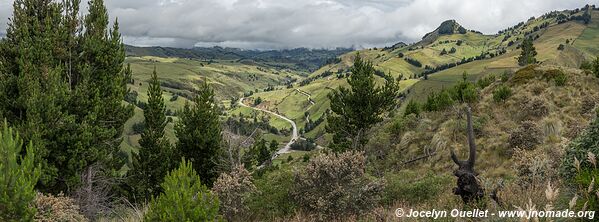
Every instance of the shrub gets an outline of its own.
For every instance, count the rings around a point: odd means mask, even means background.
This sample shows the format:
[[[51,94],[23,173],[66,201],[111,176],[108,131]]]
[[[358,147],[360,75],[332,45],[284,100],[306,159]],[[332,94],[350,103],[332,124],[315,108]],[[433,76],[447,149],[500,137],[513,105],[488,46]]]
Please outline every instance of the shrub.
[[[192,167],[191,163],[183,159],[178,169],[174,170],[167,175],[164,182],[161,185],[165,192],[151,201],[148,212],[145,216],[145,221],[214,221],[220,219],[219,212],[219,202],[217,197],[210,193],[207,187],[201,183],[200,178]]]
[[[302,157],[303,161],[302,159],[303,162],[308,162],[310,160],[310,156],[308,154],[304,154],[303,159]]]
[[[585,131],[577,136],[569,145],[567,149],[560,168],[560,174],[564,177],[569,180],[573,179],[577,173],[576,164],[582,169],[591,169],[595,167],[588,161],[583,161],[588,158],[588,153],[599,154],[599,115],[585,130]],[[599,177],[597,177],[598,182],[599,181]],[[577,164],[575,162],[580,162]]]
[[[417,117],[415,114],[405,115],[404,117],[396,118],[390,126],[389,130],[391,134],[399,135],[403,132],[410,129],[415,128],[418,122]]]
[[[557,173],[556,167],[553,164],[547,153],[543,151],[539,152],[535,151],[531,152],[519,149],[516,149],[513,156],[514,162],[514,170],[516,171],[517,175],[516,183],[522,187],[528,188],[536,186],[542,184],[546,184],[547,181],[551,181],[552,179],[556,179]]]
[[[252,194],[248,202],[249,210],[254,218],[267,218],[284,217],[290,215],[295,212],[296,206],[290,195],[290,191],[293,186],[293,175],[290,169],[281,169],[279,170],[267,172],[255,179],[254,183],[258,191],[253,193]]]
[[[412,114],[414,114],[417,116],[419,116],[421,110],[420,105],[419,103],[413,100],[410,100],[407,105],[406,108],[404,115],[405,116]]]
[[[429,111],[441,111],[453,105],[454,102],[449,92],[445,90],[442,90],[439,94],[435,94],[434,92],[429,95],[425,104],[424,105],[424,110]]]
[[[34,165],[34,147],[30,142],[26,149],[25,157],[21,157],[21,149],[23,146],[23,142],[17,133],[14,133],[5,120],[3,127],[0,132],[0,221],[31,221],[36,213],[35,208],[30,207],[35,197],[35,193],[34,188],[40,176],[40,167]]]
[[[510,78],[511,77],[511,73],[510,72],[506,70],[507,71],[504,71],[501,77],[501,81],[503,82],[507,82]]]
[[[503,85],[501,86],[500,86],[496,89],[493,92],[493,98],[495,102],[502,102],[508,99],[512,94],[512,89],[507,86]]]
[[[221,174],[213,186],[212,191],[218,196],[220,203],[220,211],[228,221],[242,221],[247,215],[248,211],[247,202],[251,194],[257,190],[253,183],[251,175],[243,166],[241,166],[234,169],[230,174],[226,173]]]
[[[542,130],[534,122],[528,121],[524,121],[521,126],[512,131],[509,137],[508,142],[511,148],[518,148],[530,150],[542,142]]]
[[[534,69],[538,66],[536,65],[529,65],[517,71],[516,72],[511,80],[512,80],[513,83],[520,84],[524,83],[541,75],[541,72]]]
[[[539,97],[535,97],[531,99],[530,99],[526,102],[521,104],[520,108],[520,112],[523,117],[522,119],[529,119],[540,118],[546,116],[549,112],[549,110],[547,102],[543,99]]]
[[[581,110],[580,113],[583,114],[591,113],[595,108],[596,106],[596,100],[593,98],[586,96],[588,97],[583,98],[581,106]]]
[[[473,83],[469,82],[465,80],[456,85],[451,91],[452,99],[461,103],[473,103],[477,101],[479,96],[478,91],[476,87]]]
[[[316,147],[316,145],[313,138],[309,138],[305,140],[301,139],[299,139],[292,144],[290,148],[293,150],[310,151],[315,149]]]
[[[496,79],[494,75],[492,75],[479,79],[477,82],[477,86],[478,84],[479,88],[483,89],[492,84],[495,80]]]
[[[564,72],[560,72],[555,76],[553,77],[554,83],[555,81],[556,86],[565,86],[565,85],[567,81],[568,77]]]
[[[337,218],[348,215],[359,214],[373,208],[380,198],[384,186],[382,182],[370,180],[365,174],[366,160],[363,154],[351,151],[338,154],[324,154],[317,157],[311,161],[303,170],[295,172],[293,196],[297,204],[305,210],[314,213],[321,219]]]
[[[35,217],[35,221],[56,222],[71,221],[75,221],[79,222],[88,221],[84,216],[79,213],[79,206],[75,204],[74,200],[68,197],[65,197],[62,193],[57,196],[53,196],[52,194],[45,195],[41,193],[37,193],[34,204],[37,210]]]

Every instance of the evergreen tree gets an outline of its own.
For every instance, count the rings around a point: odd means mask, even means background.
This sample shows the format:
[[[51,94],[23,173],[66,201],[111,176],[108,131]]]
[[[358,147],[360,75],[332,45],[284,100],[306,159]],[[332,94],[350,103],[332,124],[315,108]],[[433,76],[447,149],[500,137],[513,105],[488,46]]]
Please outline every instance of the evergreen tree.
[[[271,153],[268,146],[267,147],[267,142],[264,138],[260,138],[253,144],[252,149],[253,154],[254,152],[254,158],[255,156],[258,165],[259,165],[271,159]]]
[[[80,171],[93,164],[99,163],[110,169],[120,168],[124,162],[119,150],[124,122],[132,115],[132,106],[125,106],[121,103],[127,91],[123,70],[124,49],[118,30],[118,21],[110,31],[108,27],[108,16],[102,0],[93,0],[89,2],[89,12],[82,21],[79,15],[79,0],[66,0],[60,3],[47,0],[14,0],[13,17],[10,21],[5,39],[0,42],[0,100],[0,116],[6,118],[27,141],[32,141],[37,149],[36,162],[42,165],[43,170],[38,188],[44,191],[59,192],[78,185]]]
[[[221,221],[222,219],[219,213],[219,201],[217,196],[212,194],[208,188],[204,185],[195,171],[190,162],[183,160],[178,168],[169,173],[164,180],[162,187],[165,192],[155,199],[152,200],[149,206],[148,211],[145,215],[145,221]]]
[[[178,139],[176,146],[179,156],[184,157],[190,161],[200,176],[208,186],[212,185],[217,176],[216,168],[216,163],[222,139],[221,126],[219,120],[219,111],[214,102],[214,93],[211,87],[207,83],[203,83],[198,92],[198,95],[193,99],[194,105],[186,104],[182,111],[178,112],[180,119],[175,126],[175,132]]]
[[[389,111],[395,107],[396,103],[396,98],[399,94],[399,84],[392,78],[385,78],[385,85],[377,87],[374,74],[375,70],[371,62],[364,62],[358,53],[355,59],[348,81],[350,88],[341,87],[328,95],[331,101],[331,111],[335,114],[328,117],[327,131],[333,134],[333,140],[329,146],[335,151],[342,151],[348,149],[360,149],[367,141],[366,132],[375,124],[382,121],[384,112]]]
[[[144,123],[145,127],[142,133],[139,143],[141,147],[138,154],[134,154],[133,165],[129,184],[133,187],[133,194],[137,198],[144,198],[148,200],[162,192],[160,185],[170,169],[170,165],[171,150],[169,142],[164,136],[164,132],[166,124],[166,109],[155,67],[149,84],[148,93],[148,102],[144,109]]]
[[[271,140],[269,147],[270,148],[270,152],[273,153],[277,151],[279,146],[279,144],[276,140],[272,139],[274,140]]]
[[[34,187],[38,180],[40,173],[40,168],[34,164],[34,149],[31,143],[26,147],[26,155],[20,159],[21,150],[23,146],[23,142],[17,133],[13,133],[12,129],[8,127],[7,123],[5,120],[3,126],[0,130],[0,173],[0,207],[0,221],[32,221],[35,214],[35,208],[30,207],[35,197],[35,192]]]
[[[537,63],[537,61],[535,57],[537,53],[534,46],[533,45],[533,41],[532,37],[527,37],[523,42],[521,46],[522,51],[521,52],[520,56],[518,58],[518,65],[523,66]]]

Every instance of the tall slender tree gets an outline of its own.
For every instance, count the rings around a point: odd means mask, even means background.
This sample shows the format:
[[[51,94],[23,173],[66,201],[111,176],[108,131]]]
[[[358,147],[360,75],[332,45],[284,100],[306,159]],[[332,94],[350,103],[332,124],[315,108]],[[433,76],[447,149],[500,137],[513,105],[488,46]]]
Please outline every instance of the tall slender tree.
[[[205,81],[201,86],[196,96],[193,100],[193,105],[186,103],[182,111],[178,112],[180,119],[175,126],[175,130],[178,140],[176,147],[179,156],[189,160],[202,179],[207,185],[211,187],[217,176],[216,165],[222,138],[222,131],[219,119],[219,110],[215,103],[213,90]]]
[[[125,159],[118,153],[124,123],[132,114],[132,107],[121,104],[127,89],[123,71],[124,49],[116,22],[112,29],[108,29],[108,16],[102,0],[90,0],[88,13],[82,20],[79,14],[79,0],[66,0],[62,2],[47,0],[15,0],[13,7],[13,17],[10,21],[6,37],[0,43],[0,116],[6,118],[20,133],[26,141],[32,141],[37,150],[36,163],[41,164],[43,170],[38,189],[55,192],[66,191],[78,185],[81,171],[92,164],[100,163],[108,169],[116,169],[121,167]]]
[[[537,63],[536,57],[537,53],[535,48],[533,44],[533,40],[532,37],[528,37],[522,42],[521,49],[522,50],[520,55],[518,58],[518,65],[523,66]]]
[[[162,190],[160,186],[170,169],[170,160],[172,153],[169,142],[164,136],[165,127],[167,123],[165,114],[166,108],[161,90],[155,66],[149,85],[148,93],[148,102],[144,109],[144,123],[145,128],[141,135],[139,143],[141,147],[138,153],[134,155],[133,162],[133,167],[129,179],[129,183],[133,190],[134,199],[147,200],[160,194]]]
[[[361,149],[367,141],[366,133],[373,125],[382,121],[384,113],[394,108],[396,104],[396,99],[399,94],[399,84],[392,78],[385,78],[385,84],[382,86],[376,86],[375,75],[374,77],[375,70],[371,62],[365,62],[357,53],[348,81],[350,88],[342,87],[328,95],[331,101],[331,111],[335,114],[328,117],[327,131],[333,133],[333,140],[329,146],[336,151],[343,151],[347,149]]]

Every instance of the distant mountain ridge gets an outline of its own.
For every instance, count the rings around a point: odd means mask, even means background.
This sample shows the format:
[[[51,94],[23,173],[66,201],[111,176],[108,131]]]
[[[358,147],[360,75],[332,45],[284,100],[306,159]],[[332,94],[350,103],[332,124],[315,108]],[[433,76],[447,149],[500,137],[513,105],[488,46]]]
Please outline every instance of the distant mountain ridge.
[[[193,59],[206,60],[234,60],[245,63],[255,63],[282,68],[288,68],[296,70],[311,72],[328,63],[335,62],[337,57],[353,50],[349,48],[323,49],[315,49],[301,48],[278,50],[246,50],[237,48],[209,47],[197,47],[189,49],[166,47],[139,47],[126,45],[126,56],[139,56],[173,57]]]

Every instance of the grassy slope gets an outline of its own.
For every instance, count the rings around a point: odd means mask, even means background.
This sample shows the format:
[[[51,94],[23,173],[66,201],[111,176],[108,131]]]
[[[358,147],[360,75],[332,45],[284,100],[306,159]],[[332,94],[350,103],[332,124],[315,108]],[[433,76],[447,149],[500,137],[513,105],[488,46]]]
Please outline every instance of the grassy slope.
[[[527,32],[540,37],[534,41],[538,54],[537,59],[544,64],[571,67],[577,67],[586,58],[590,58],[599,40],[599,12],[593,11],[593,22],[587,26],[577,21],[572,21],[561,24],[557,24],[555,17],[547,17],[543,16],[527,21],[519,28],[497,35],[484,35],[473,32],[462,34],[442,35],[430,44],[417,48],[418,44],[405,46],[391,51],[379,49],[366,49],[352,52],[342,55],[340,63],[325,66],[311,74],[310,77],[315,77],[326,71],[336,72],[340,70],[346,70],[351,66],[353,59],[358,52],[365,60],[372,61],[376,68],[390,74],[395,77],[402,75],[406,78],[421,73],[424,69],[413,66],[397,56],[401,53],[406,57],[415,58],[425,65],[434,67],[440,65],[454,62],[479,55],[484,52],[494,53],[497,49],[505,48],[507,52],[502,55],[482,60],[475,61],[429,75],[429,80],[411,79],[402,82],[402,89],[408,89],[408,99],[424,100],[429,93],[450,87],[463,78],[462,73],[467,72],[470,81],[475,81],[483,76],[492,75],[499,76],[506,71],[513,72],[519,69],[516,59],[521,51],[516,48]],[[347,84],[331,76],[324,79],[319,79],[300,89],[317,95],[312,97],[320,109],[314,110],[301,94],[288,90],[254,95],[273,102],[273,108],[297,121],[298,127],[302,128],[305,123],[304,112],[308,110],[311,119],[316,120],[329,105],[326,95],[332,87]],[[308,137],[320,137],[324,131],[324,127],[320,126],[307,134]],[[440,56],[442,48],[448,51],[453,47],[457,48],[456,53]],[[542,28],[535,32],[534,28],[544,23],[550,24],[547,28]],[[566,45],[564,50],[556,49],[560,44]],[[456,40],[462,40],[463,44],[457,47]],[[517,43],[508,47],[509,40]],[[571,44],[564,44],[568,38]],[[510,38],[504,39],[509,34]]]

